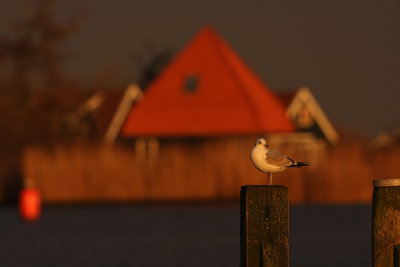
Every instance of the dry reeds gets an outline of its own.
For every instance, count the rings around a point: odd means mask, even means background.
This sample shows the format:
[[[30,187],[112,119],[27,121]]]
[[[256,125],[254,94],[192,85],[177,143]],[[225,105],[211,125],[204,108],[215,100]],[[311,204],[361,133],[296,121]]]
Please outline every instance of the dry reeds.
[[[42,193],[43,201],[49,203],[103,201],[176,201],[238,199],[241,186],[247,184],[265,184],[265,175],[259,172],[253,167],[249,157],[250,150],[253,145],[253,138],[215,138],[203,140],[161,140],[159,152],[155,159],[139,158],[132,147],[108,147],[89,145],[59,146],[50,149],[30,148],[25,151],[23,160],[24,176],[33,179]],[[377,178],[392,178],[400,173],[400,166],[396,161],[400,155],[400,149],[396,148],[385,151],[372,151],[360,141],[352,140],[335,147],[320,164],[308,168],[290,169],[281,174],[273,175],[273,184],[282,184],[289,187],[289,198],[292,203],[364,203],[372,201],[372,179]]]

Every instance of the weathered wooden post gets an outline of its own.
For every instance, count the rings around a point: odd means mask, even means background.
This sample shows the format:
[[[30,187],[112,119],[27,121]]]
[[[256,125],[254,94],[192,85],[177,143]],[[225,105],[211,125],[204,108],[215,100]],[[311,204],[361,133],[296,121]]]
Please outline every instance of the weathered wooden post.
[[[374,180],[373,185],[374,185],[373,200],[372,237],[373,263],[373,267],[385,267],[400,266],[399,260],[400,244],[400,179],[384,179],[382,180]]]
[[[241,267],[269,266],[284,267],[289,266],[289,244],[288,240],[289,236],[289,219],[288,188],[280,185],[247,185],[241,187],[241,224],[240,228],[241,242]]]

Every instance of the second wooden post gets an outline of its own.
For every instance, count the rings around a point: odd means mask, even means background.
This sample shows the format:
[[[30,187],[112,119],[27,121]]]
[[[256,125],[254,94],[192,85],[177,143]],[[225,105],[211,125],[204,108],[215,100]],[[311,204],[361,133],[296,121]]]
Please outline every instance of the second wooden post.
[[[400,251],[400,179],[383,179],[383,180],[374,180],[373,205],[372,230],[372,241],[373,267],[387,267],[400,266],[399,255]]]
[[[275,185],[246,185],[241,187],[241,267],[269,266],[274,266],[285,267],[289,266],[289,217],[288,188],[283,186]]]

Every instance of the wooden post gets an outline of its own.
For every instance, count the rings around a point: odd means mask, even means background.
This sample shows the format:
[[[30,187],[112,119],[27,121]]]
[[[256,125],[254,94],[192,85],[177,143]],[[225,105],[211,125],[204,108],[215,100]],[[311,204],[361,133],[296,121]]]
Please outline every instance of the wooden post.
[[[241,267],[265,267],[270,266],[289,267],[289,221],[288,188],[280,185],[247,185],[241,187],[241,224],[240,228],[241,242]]]
[[[399,260],[400,238],[400,179],[385,179],[383,180],[375,180],[373,184],[374,185],[373,200],[372,237],[373,263],[373,267],[385,267],[400,266]]]

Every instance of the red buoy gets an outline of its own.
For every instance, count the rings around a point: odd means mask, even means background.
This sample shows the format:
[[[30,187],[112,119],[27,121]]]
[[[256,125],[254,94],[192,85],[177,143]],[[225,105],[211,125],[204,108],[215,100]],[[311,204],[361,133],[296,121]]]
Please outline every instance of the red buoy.
[[[32,221],[36,220],[40,217],[41,213],[41,199],[39,190],[34,187],[31,180],[25,180],[24,183],[24,188],[20,190],[19,197],[19,207],[20,215],[22,219],[28,221]]]

